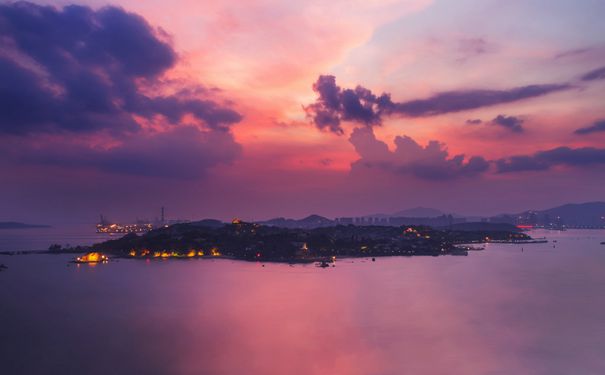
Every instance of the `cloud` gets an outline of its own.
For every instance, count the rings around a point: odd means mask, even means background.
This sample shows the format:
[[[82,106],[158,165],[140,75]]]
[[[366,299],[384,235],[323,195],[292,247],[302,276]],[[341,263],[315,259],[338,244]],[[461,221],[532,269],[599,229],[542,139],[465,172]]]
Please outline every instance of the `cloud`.
[[[92,132],[107,130],[116,133],[132,133],[141,129],[134,116],[140,116],[149,120],[158,115],[164,116],[172,123],[178,122],[188,113],[208,127],[216,128],[228,126],[242,119],[238,113],[227,107],[208,99],[202,100],[178,93],[167,96],[151,96],[144,93],[144,88],[157,86],[159,77],[177,63],[177,55],[167,41],[164,33],[152,27],[140,16],[117,7],[108,6],[95,10],[85,6],[72,5],[61,8],[37,5],[25,1],[0,5],[0,98],[0,133],[23,135],[44,132]]]
[[[524,121],[518,117],[502,115],[498,115],[497,117],[493,119],[491,123],[494,125],[502,127],[516,133],[521,133],[525,131],[522,125]]]
[[[461,57],[457,60],[462,62],[474,57],[488,53],[491,48],[490,44],[483,38],[463,38],[458,40],[458,44],[457,51]]]
[[[313,85],[313,89],[319,96],[315,103],[305,107],[305,111],[319,129],[326,129],[338,134],[342,134],[343,130],[340,125],[342,121],[351,121],[361,123],[370,126],[381,124],[381,112],[390,104],[390,98],[384,94],[380,97],[376,97],[371,91],[359,86],[354,89],[343,89],[337,85],[334,76],[326,75],[321,75]]]
[[[241,155],[241,147],[234,139],[229,127],[241,120],[241,115],[226,105],[212,99],[216,89],[206,89],[200,85],[167,78],[164,74],[178,63],[177,55],[167,40],[164,32],[149,25],[143,17],[120,8],[109,6],[94,10],[88,7],[72,5],[59,8],[23,2],[0,4],[0,140],[3,145],[2,155],[14,163],[55,166],[70,169],[95,169],[106,173],[178,179],[195,179],[204,177],[209,169],[220,164],[229,164]]]
[[[605,132],[605,119],[601,120],[599,120],[595,122],[591,125],[581,128],[578,129],[574,131],[575,134],[582,135],[589,134],[597,132]]]
[[[341,135],[343,131],[341,121],[351,121],[370,126],[380,125],[383,116],[396,115],[413,117],[424,116],[430,116],[462,111],[511,102],[537,97],[571,88],[570,84],[554,84],[532,85],[503,90],[461,90],[438,93],[429,98],[398,103],[391,100],[390,94],[384,93],[379,95],[373,94],[371,90],[358,86],[354,89],[344,89],[337,85],[335,77],[328,75],[321,75],[312,87],[319,94],[316,102],[304,107],[307,114],[319,129],[325,129]]]
[[[605,164],[605,149],[590,147],[579,148],[561,147],[549,150],[536,152],[532,155],[521,155],[500,159],[495,162],[498,173],[516,172],[527,171],[546,170],[556,166],[566,166],[581,167],[601,164]]]
[[[465,155],[457,155],[450,157],[445,145],[437,141],[431,141],[425,146],[420,145],[408,136],[399,136],[395,138],[395,151],[390,151],[385,143],[375,138],[372,128],[356,128],[352,133],[349,140],[361,158],[352,164],[352,171],[357,172],[369,169],[377,169],[400,175],[411,175],[420,179],[431,180],[445,180],[463,177],[472,177],[486,172],[489,168],[489,162],[482,157],[474,156],[465,161]]]
[[[123,139],[122,143],[109,148],[70,143],[69,141],[58,141],[36,146],[26,142],[19,144],[9,150],[11,158],[26,164],[57,166],[67,168],[92,168],[106,173],[178,179],[195,179],[204,177],[208,169],[217,165],[232,163],[241,153],[241,146],[235,142],[230,133],[222,130],[211,130],[203,131],[193,126],[179,126],[165,132],[142,135],[138,134]]]
[[[482,38],[464,38],[459,41],[459,50],[466,54],[482,54],[487,52],[487,48],[488,44],[486,40]]]
[[[506,90],[466,90],[452,91],[439,93],[429,98],[414,100],[402,103],[394,103],[392,113],[400,114],[410,116],[430,116],[462,111],[511,102],[542,96],[551,93],[569,89],[571,86],[567,84],[544,84],[540,85],[531,85],[514,88]]]
[[[588,72],[581,76],[581,80],[586,81],[605,79],[605,66],[604,66]]]
[[[559,59],[563,58],[572,57],[585,54],[593,50],[591,49],[593,48],[579,48],[577,49],[567,50],[559,53],[554,56],[554,59]]]
[[[477,125],[482,123],[483,121],[480,119],[467,119],[466,122],[466,124],[473,125]]]

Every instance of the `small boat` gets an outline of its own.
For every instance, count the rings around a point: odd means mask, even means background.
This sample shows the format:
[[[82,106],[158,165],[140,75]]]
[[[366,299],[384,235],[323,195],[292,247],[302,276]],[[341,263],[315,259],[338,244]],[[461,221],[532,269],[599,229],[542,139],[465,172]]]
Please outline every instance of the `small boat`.
[[[325,268],[329,267],[329,263],[326,261],[323,261],[316,263],[316,266],[321,268]]]
[[[601,245],[605,245],[605,241],[600,243]]]

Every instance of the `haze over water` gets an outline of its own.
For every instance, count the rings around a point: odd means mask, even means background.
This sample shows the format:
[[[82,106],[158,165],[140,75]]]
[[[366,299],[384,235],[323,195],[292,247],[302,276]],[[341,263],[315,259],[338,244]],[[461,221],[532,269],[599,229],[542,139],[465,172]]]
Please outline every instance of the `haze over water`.
[[[522,245],[489,244],[483,252],[472,252],[467,256],[377,258],[376,263],[363,259],[338,259],[335,268],[322,269],[309,265],[266,264],[226,260],[156,261],[121,260],[95,266],[68,264],[69,255],[0,256],[0,262],[10,267],[0,273],[0,357],[5,374],[85,373],[90,374],[385,374],[601,374],[605,372],[605,299],[602,292],[605,287],[605,245],[605,231],[570,230],[565,232],[532,232],[532,237],[546,236],[557,243]]]

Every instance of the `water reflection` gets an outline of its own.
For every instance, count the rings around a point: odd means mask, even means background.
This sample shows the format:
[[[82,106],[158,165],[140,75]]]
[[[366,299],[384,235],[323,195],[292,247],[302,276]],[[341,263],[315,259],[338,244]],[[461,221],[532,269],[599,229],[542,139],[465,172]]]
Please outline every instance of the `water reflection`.
[[[546,233],[559,238],[556,249],[549,244],[520,247],[490,244],[486,250],[463,257],[378,258],[377,262],[341,260],[331,269],[285,265],[236,262],[222,260],[148,261],[125,260],[93,267],[68,265],[62,256],[20,256],[0,258],[10,268],[0,275],[0,322],[0,358],[7,373],[172,374],[496,374],[601,374],[605,372],[602,350],[605,344],[605,300],[601,294],[605,283],[605,251],[599,243],[605,239],[602,232]]]

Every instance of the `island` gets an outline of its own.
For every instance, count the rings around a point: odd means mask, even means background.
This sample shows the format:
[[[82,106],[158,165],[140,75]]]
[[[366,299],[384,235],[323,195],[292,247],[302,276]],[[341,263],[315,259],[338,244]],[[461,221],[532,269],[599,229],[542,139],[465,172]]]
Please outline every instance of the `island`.
[[[221,257],[245,260],[287,262],[313,262],[330,260],[336,257],[422,256],[467,255],[469,250],[478,250],[466,244],[490,242],[525,243],[534,241],[531,237],[511,226],[508,230],[484,228],[479,230],[436,229],[425,226],[369,226],[339,225],[309,229],[278,227],[245,222],[235,219],[232,223],[220,225],[207,225],[203,222],[184,223],[156,229],[143,234],[130,233],[118,239],[110,240],[87,247],[65,248],[55,245],[50,248],[50,252],[92,252],[114,256],[146,259],[155,258]]]
[[[0,229],[19,229],[40,228],[49,228],[50,226],[48,225],[30,224],[18,222],[0,222]]]

